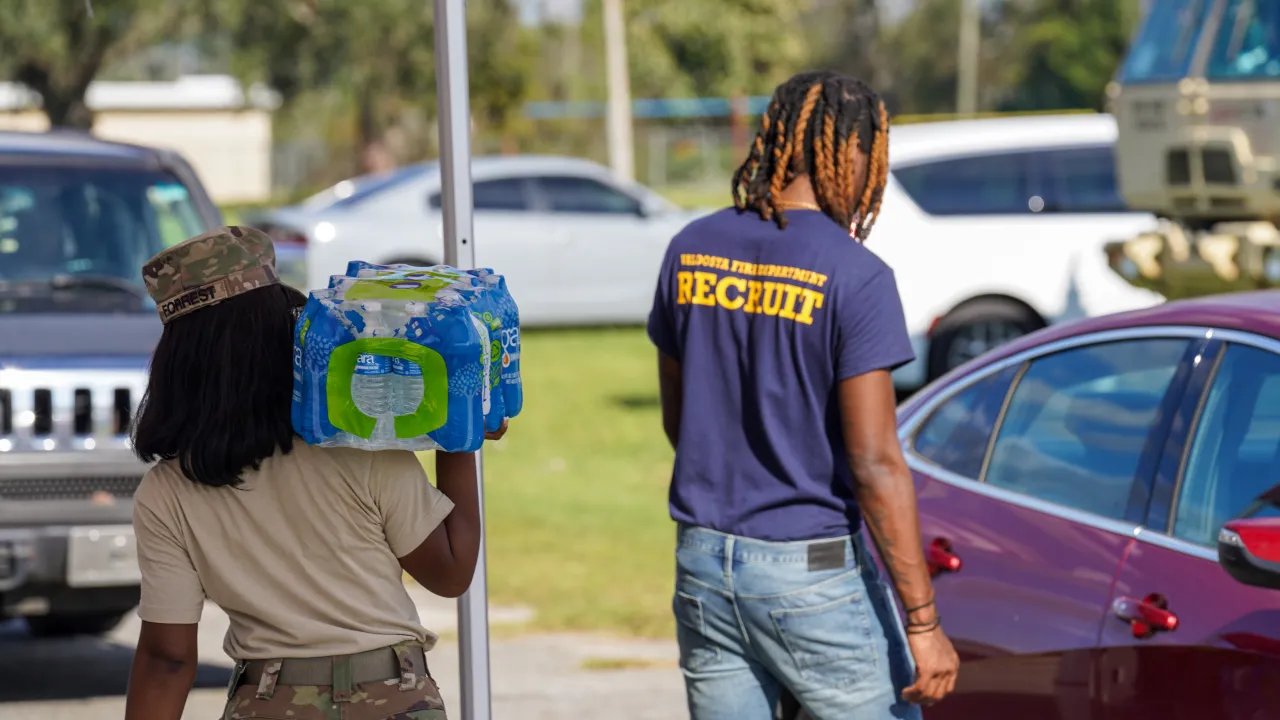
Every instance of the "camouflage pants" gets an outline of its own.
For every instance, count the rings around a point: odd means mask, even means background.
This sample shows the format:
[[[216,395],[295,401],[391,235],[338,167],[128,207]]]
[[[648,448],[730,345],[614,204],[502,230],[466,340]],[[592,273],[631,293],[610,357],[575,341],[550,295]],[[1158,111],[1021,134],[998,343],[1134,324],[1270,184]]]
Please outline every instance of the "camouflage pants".
[[[447,720],[443,701],[436,683],[428,674],[416,674],[411,671],[401,677],[353,685],[336,699],[332,686],[276,684],[273,675],[265,674],[261,683],[238,686],[230,695],[222,720]]]

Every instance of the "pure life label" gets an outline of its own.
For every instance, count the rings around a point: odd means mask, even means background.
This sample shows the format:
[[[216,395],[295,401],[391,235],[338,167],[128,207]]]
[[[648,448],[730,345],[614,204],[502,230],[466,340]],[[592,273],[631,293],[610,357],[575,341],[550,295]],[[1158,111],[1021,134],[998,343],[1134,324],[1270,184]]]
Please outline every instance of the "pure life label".
[[[389,357],[366,353],[358,354],[355,373],[359,375],[377,375],[389,373],[391,369],[391,360]]]

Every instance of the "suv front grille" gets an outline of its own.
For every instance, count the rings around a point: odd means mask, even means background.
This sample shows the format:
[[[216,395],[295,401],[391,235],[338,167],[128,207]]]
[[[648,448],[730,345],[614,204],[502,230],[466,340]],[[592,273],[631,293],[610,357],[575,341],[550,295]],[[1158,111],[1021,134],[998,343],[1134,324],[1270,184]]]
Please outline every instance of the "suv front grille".
[[[79,373],[60,371],[53,372],[0,370],[0,454],[15,451],[86,450],[126,447],[137,401],[141,397],[146,377],[140,372],[111,371]]]
[[[138,476],[102,476],[98,477],[70,477],[24,478],[0,480],[0,501],[74,500],[91,499],[100,493],[104,493],[118,499],[131,498],[138,487],[142,478]]]

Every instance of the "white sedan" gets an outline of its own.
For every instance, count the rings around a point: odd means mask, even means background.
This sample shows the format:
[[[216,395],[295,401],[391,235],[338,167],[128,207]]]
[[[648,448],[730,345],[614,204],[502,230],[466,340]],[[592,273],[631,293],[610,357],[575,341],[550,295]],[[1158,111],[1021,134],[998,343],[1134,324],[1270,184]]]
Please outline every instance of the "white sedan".
[[[909,391],[974,357],[1020,335],[1062,321],[1141,308],[1162,302],[1161,295],[1131,286],[1111,270],[1104,250],[1107,242],[1131,237],[1156,225],[1152,214],[1128,211],[1117,189],[1114,151],[1118,129],[1110,115],[1084,114],[939,122],[895,127],[891,134],[891,172],[880,217],[867,245],[894,269],[918,360],[894,373],[895,385]]]
[[[558,157],[510,156],[473,159],[475,258],[477,267],[491,267],[504,275],[520,307],[522,326],[637,323],[647,319],[661,262],[671,238],[698,213],[684,212],[646,187],[617,181],[605,167],[585,160]],[[436,264],[443,260],[440,173],[436,163],[426,163],[343,181],[297,205],[274,210],[247,219],[280,241],[302,241],[307,247],[306,287],[326,287],[330,275],[343,273],[350,259],[381,263]]]

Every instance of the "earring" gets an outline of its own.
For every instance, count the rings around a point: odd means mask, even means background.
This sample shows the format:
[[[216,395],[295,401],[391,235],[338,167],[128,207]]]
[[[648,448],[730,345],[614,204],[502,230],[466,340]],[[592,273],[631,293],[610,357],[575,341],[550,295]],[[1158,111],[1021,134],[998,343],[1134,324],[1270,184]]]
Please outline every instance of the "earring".
[[[851,237],[861,243],[861,238],[859,237],[862,223],[861,211],[857,210],[854,214],[850,224],[849,232]]]

